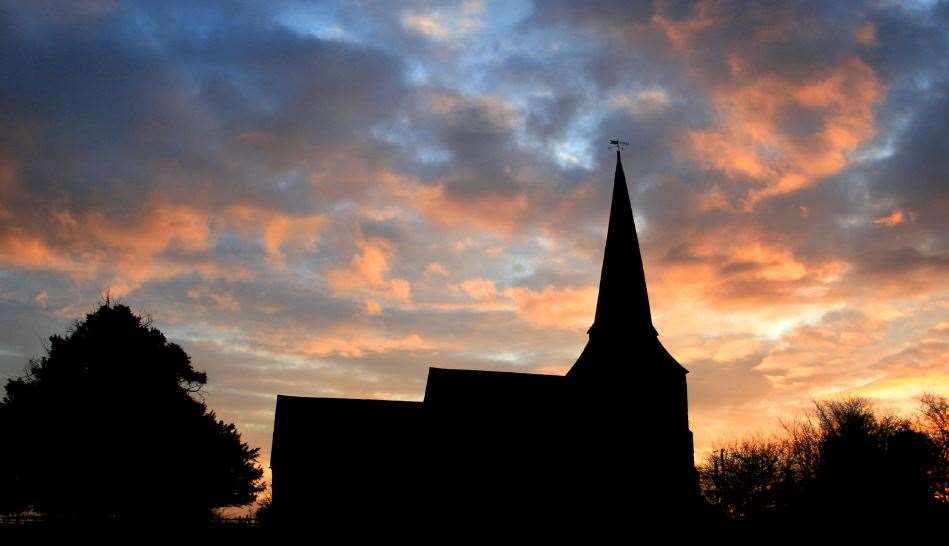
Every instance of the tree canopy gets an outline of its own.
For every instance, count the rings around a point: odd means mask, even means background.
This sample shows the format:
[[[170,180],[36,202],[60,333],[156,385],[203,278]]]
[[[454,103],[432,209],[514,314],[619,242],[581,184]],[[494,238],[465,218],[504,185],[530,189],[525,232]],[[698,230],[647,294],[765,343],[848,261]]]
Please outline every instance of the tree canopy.
[[[43,356],[30,360],[23,377],[7,380],[5,396],[0,403],[0,433],[8,447],[3,455],[6,474],[0,477],[0,511],[31,509],[54,517],[90,519],[95,517],[125,519],[173,514],[179,518],[198,519],[207,518],[215,507],[244,505],[253,501],[261,488],[262,469],[256,464],[259,450],[243,443],[235,426],[220,420],[205,405],[202,391],[208,376],[194,369],[190,358],[179,345],[169,342],[150,320],[137,315],[126,306],[107,300],[63,335],[53,335]]]

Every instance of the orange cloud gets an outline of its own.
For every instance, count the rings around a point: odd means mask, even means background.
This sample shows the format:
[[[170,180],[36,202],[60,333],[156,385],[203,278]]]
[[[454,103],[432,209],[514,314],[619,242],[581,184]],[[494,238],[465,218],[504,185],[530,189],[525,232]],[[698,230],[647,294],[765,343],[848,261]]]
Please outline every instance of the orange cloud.
[[[775,386],[787,388],[820,384],[825,388],[830,388],[841,377],[859,373],[859,367],[867,364],[855,357],[863,351],[869,350],[883,338],[885,322],[856,311],[829,312],[815,325],[806,324],[798,327],[784,335],[775,349],[763,359],[756,369],[764,374]]]
[[[680,338],[675,340],[676,344],[675,356],[684,364],[694,360],[712,360],[717,362],[726,363],[737,361],[751,356],[764,350],[765,342],[761,337],[748,333],[735,333],[731,334],[704,334],[697,336],[692,340]],[[663,339],[672,339],[669,335]]]
[[[360,358],[370,353],[381,353],[398,350],[433,350],[440,346],[425,340],[417,334],[412,334],[402,338],[389,338],[349,333],[350,334],[338,337],[315,337],[304,340],[295,346],[295,351],[308,355],[324,357],[334,355],[338,355],[349,358]]]
[[[403,23],[405,27],[425,36],[436,39],[442,39],[447,38],[450,32],[445,25],[433,18],[420,15],[411,15],[403,19]]]
[[[482,278],[464,280],[458,287],[462,291],[470,297],[476,300],[490,300],[497,296],[497,288],[495,282]]]
[[[653,113],[657,112],[665,108],[669,102],[669,96],[662,88],[651,88],[632,93],[615,96],[611,101],[613,106],[627,111],[635,116]]]
[[[447,276],[448,272],[443,265],[438,262],[430,262],[426,268],[426,274],[432,275]]]
[[[757,75],[749,80],[739,77],[736,82],[723,85],[713,91],[713,101],[718,117],[714,128],[689,131],[686,135],[686,147],[700,165],[722,173],[733,180],[745,180],[752,184],[744,205],[751,208],[760,200],[793,192],[816,184],[828,177],[839,173],[848,165],[849,155],[876,134],[876,109],[886,94],[885,87],[873,69],[859,58],[851,57],[834,67],[828,67],[810,76],[794,80],[774,74]],[[802,135],[791,130],[795,109],[805,111],[816,117],[818,125],[813,131]]]
[[[566,288],[548,286],[538,292],[525,288],[510,288],[504,293],[514,302],[519,315],[537,328],[554,328],[578,331],[586,329],[592,321],[596,306],[597,288],[593,286]]]
[[[392,299],[403,301],[409,301],[411,298],[411,284],[406,279],[393,279],[389,281],[389,294]]]
[[[881,344],[875,347],[877,354],[892,351],[882,358],[876,360],[851,382],[853,386],[840,390],[839,395],[851,395],[871,397],[885,402],[889,405],[907,411],[913,411],[918,404],[918,397],[927,392],[945,393],[949,391],[949,331],[942,327],[943,323],[939,323],[923,333],[922,337],[906,344],[904,348],[893,352],[891,348]]]
[[[374,300],[370,299],[365,302],[365,314],[369,316],[379,316],[382,312],[382,308],[380,304]]]
[[[465,0],[458,9],[451,9],[435,10],[429,13],[405,13],[402,18],[402,25],[407,29],[434,40],[440,41],[461,39],[482,26],[481,16],[484,11],[484,4],[479,0]]]
[[[528,200],[525,194],[509,196],[487,194],[460,200],[446,195],[443,184],[434,186],[421,186],[411,191],[411,195],[406,196],[408,202],[418,209],[424,216],[446,226],[470,226],[507,233],[513,232],[528,211]]]
[[[696,36],[702,32],[714,26],[720,20],[713,15],[713,3],[706,1],[702,1],[697,4],[694,16],[677,20],[669,18],[658,11],[652,18],[652,24],[662,31],[674,48],[681,51],[689,49]]]
[[[688,134],[689,146],[698,156],[705,165],[720,171],[732,178],[744,176],[758,180],[766,178],[769,174],[769,169],[754,149],[732,139],[723,134],[707,131],[693,131]]]
[[[222,233],[229,230],[244,235],[258,236],[271,264],[280,267],[286,262],[286,250],[313,250],[326,220],[320,216],[287,216],[276,211],[240,205],[212,213],[187,205],[155,203],[145,207],[131,219],[108,216],[96,209],[78,214],[66,209],[54,209],[47,212],[47,217],[23,227],[9,226],[0,238],[1,262],[14,267],[64,272],[79,281],[88,281],[105,275],[112,295],[121,296],[152,280],[166,280],[193,273],[209,278],[241,279],[250,275],[246,270],[222,269],[210,254]]]
[[[367,297],[407,303],[411,300],[411,284],[406,279],[389,277],[391,246],[381,239],[369,239],[357,242],[359,250],[347,266],[331,269],[325,276],[332,290],[337,294]]]
[[[209,302],[217,308],[224,311],[233,312],[239,311],[241,306],[236,297],[229,291],[217,291],[204,287],[194,287],[187,290],[186,294],[188,299],[199,305]]]
[[[39,270],[54,270],[66,272],[76,278],[82,279],[89,278],[97,266],[92,260],[84,263],[73,260],[61,255],[48,245],[46,241],[37,236],[26,234],[16,229],[0,236],[0,262],[8,266],[19,268]]]
[[[594,314],[598,288],[594,286],[572,287],[561,287],[549,285],[539,291],[522,287],[499,289],[493,280],[482,278],[471,278],[457,284],[449,284],[448,289],[466,295],[473,303],[437,303],[427,305],[435,309],[464,309],[480,311],[499,311],[512,312],[534,327],[542,329],[549,328],[561,330],[583,331],[589,326]]]
[[[208,250],[213,242],[207,215],[201,211],[185,206],[157,205],[147,210],[131,223],[120,223],[110,219],[98,212],[91,212],[81,221],[82,229],[90,234],[99,244],[119,252],[132,252],[145,255],[154,255],[173,247],[177,247],[187,252],[196,252]]]
[[[339,289],[348,289],[363,285],[378,286],[385,283],[385,275],[388,271],[389,266],[383,244],[377,241],[363,241],[358,243],[361,251],[352,258],[349,268],[342,270],[334,270],[328,277],[332,285]]]
[[[889,215],[876,219],[874,223],[886,226],[892,228],[904,223],[913,221],[916,215],[912,212],[905,212],[900,209],[896,209]]]
[[[670,257],[654,270],[655,281],[650,284],[650,292],[667,301],[701,301],[716,306],[726,306],[734,311],[740,307],[749,309],[779,303],[792,306],[827,305],[840,295],[832,296],[840,279],[853,268],[848,262],[834,257],[806,260],[781,244],[767,241],[761,234],[749,229],[721,228],[695,234],[689,242],[669,252]]]
[[[211,260],[184,262],[162,260],[159,255],[170,248],[177,247],[187,251],[206,251],[210,240],[206,227],[195,220],[199,217],[188,210],[171,210],[159,208],[147,214],[136,222],[128,225],[120,225],[107,221],[99,213],[90,213],[77,220],[67,213],[60,211],[53,214],[59,224],[58,232],[42,232],[42,225],[34,226],[34,234],[18,228],[10,229],[0,240],[4,263],[14,267],[64,272],[77,281],[90,281],[104,272],[112,272],[108,285],[113,295],[121,297],[148,280],[170,278],[195,271],[207,277],[223,276]],[[233,276],[239,272],[228,272]]]
[[[233,218],[232,223],[245,231],[260,232],[261,240],[269,260],[274,265],[280,267],[285,265],[287,258],[286,251],[290,249],[313,252],[319,240],[320,233],[327,223],[326,218],[320,215],[289,216],[278,211],[243,205],[237,205],[227,212],[227,217]]]

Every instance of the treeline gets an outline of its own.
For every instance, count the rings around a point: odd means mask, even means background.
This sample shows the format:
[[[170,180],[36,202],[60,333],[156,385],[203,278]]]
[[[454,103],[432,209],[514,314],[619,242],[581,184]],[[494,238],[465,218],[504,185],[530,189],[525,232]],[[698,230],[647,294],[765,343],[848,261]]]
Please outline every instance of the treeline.
[[[773,524],[782,521],[823,521],[868,523],[902,521],[944,521],[949,513],[949,402],[945,397],[925,395],[917,414],[907,419],[879,411],[870,400],[859,398],[816,402],[812,410],[800,419],[783,423],[783,433],[770,438],[752,437],[721,446],[708,456],[698,469],[703,493],[712,509],[728,520],[753,524]]]

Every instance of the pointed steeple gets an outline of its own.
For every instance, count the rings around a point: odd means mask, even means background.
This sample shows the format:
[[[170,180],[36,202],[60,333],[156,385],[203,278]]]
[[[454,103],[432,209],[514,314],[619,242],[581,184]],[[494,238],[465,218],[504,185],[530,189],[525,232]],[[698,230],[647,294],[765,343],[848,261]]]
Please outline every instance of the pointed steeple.
[[[627,184],[618,149],[608,230],[601,273],[595,319],[588,332],[592,337],[599,334],[629,336],[658,335],[652,323],[644,270]]]

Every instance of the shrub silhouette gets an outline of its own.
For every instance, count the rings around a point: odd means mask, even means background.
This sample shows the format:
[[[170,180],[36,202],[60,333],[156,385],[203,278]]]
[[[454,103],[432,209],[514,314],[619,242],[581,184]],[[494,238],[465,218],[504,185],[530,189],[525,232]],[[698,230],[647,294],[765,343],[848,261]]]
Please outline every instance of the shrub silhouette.
[[[259,452],[243,443],[234,425],[219,421],[200,396],[207,375],[192,368],[190,357],[143,318],[136,315],[126,306],[107,300],[63,336],[52,335],[45,356],[31,360],[23,377],[7,381],[5,398],[0,403],[0,423],[5,441],[8,475],[1,479],[16,485],[4,498],[7,511],[27,507],[54,518],[87,521],[103,518],[124,520],[167,515],[182,523],[209,518],[214,507],[243,505],[252,502],[261,488],[262,469],[255,463]]]

